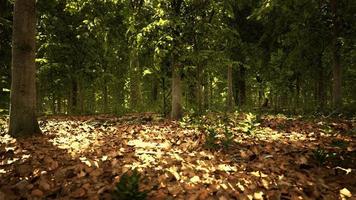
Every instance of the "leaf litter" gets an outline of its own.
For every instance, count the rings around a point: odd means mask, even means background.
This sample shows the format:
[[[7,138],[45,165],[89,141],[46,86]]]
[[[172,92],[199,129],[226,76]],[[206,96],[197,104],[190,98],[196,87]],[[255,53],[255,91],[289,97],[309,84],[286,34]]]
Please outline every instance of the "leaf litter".
[[[23,139],[15,139],[6,134],[6,119],[1,118],[0,169],[0,199],[111,199],[111,192],[122,175],[129,170],[137,169],[144,177],[140,184],[141,189],[150,191],[147,199],[217,199],[221,200],[228,199],[355,199],[356,189],[356,165],[355,120],[333,120],[317,119],[313,120],[291,119],[281,116],[264,116],[260,122],[249,122],[244,126],[245,119],[250,119],[248,114],[230,114],[225,122],[222,115],[210,114],[195,120],[189,117],[179,122],[166,120],[153,113],[146,113],[117,117],[108,115],[75,117],[61,116],[40,118],[40,125],[44,135]],[[207,129],[212,127],[217,131],[217,138],[223,138],[224,126],[233,133],[233,143],[227,148],[222,148],[220,143],[216,149],[206,149],[205,144]]]

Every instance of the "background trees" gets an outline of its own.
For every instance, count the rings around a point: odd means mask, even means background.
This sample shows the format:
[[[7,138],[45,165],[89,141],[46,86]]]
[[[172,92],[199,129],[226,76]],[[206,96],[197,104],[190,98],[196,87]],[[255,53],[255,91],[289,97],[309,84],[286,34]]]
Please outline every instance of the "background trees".
[[[334,109],[355,110],[355,27],[354,16],[355,2],[351,0],[341,1],[296,0],[244,1],[173,0],[169,1],[157,0],[144,1],[140,0],[106,1],[75,0],[77,1],[52,0],[38,2],[37,45],[37,55],[38,111],[45,114],[55,114],[118,113],[144,111],[160,112],[178,119],[184,111],[200,114],[209,111],[219,111],[265,107],[275,111],[304,112],[328,112]],[[2,0],[1,33],[1,87],[1,109],[7,108],[6,92],[9,88],[10,79],[9,70],[11,19],[12,3]]]

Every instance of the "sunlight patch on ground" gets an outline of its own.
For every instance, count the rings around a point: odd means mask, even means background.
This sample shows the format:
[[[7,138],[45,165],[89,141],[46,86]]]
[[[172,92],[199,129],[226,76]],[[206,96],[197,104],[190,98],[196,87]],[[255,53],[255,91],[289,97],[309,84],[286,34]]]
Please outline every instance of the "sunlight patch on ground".
[[[47,121],[42,125],[41,129],[45,135],[52,136],[52,139],[49,140],[53,145],[66,150],[74,157],[80,156],[83,152],[88,152],[96,150],[92,147],[96,146],[101,145],[98,139],[104,136],[105,132],[115,130],[112,127],[108,128],[100,127],[96,128],[87,122],[78,123],[73,121],[60,121],[54,120],[52,121]]]

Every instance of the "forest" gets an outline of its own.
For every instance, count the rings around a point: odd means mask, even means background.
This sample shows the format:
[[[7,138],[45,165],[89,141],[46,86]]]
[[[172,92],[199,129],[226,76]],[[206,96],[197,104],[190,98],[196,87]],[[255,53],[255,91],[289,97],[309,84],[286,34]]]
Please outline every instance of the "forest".
[[[0,199],[111,199],[134,200],[155,199],[220,200],[239,199],[243,200],[356,199],[356,0],[85,0],[0,0]]]

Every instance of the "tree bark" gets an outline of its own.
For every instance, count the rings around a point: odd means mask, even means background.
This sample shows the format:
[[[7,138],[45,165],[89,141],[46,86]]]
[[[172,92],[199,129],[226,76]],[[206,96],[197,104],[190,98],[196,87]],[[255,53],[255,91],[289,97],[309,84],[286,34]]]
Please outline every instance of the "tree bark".
[[[337,0],[332,0],[330,1],[331,5],[331,9],[333,17],[332,20],[333,21],[332,34],[333,39],[332,40],[332,44],[333,64],[333,102],[333,108],[337,110],[341,109],[342,103],[342,95],[341,91],[342,87],[342,69],[340,61],[340,47],[338,42],[339,32],[340,26],[337,11]]]
[[[14,8],[13,27],[12,67],[11,102],[10,111],[10,115],[9,134],[15,137],[23,137],[41,133],[36,117],[36,78],[35,55],[35,37],[36,15],[35,8],[36,0],[16,0]]]
[[[108,87],[105,81],[103,88],[103,99],[104,109],[103,107],[104,113],[108,113]]]
[[[70,112],[73,114],[77,114],[78,112],[78,82],[74,79],[76,78],[72,77],[71,92],[71,101]]]
[[[233,91],[233,85],[232,72],[233,68],[232,70],[232,64],[230,64],[228,65],[227,80],[228,91],[227,102],[227,110],[230,112],[232,112],[234,108],[234,104]]]
[[[183,115],[182,110],[182,94],[181,81],[180,68],[177,63],[174,62],[174,59],[172,59],[172,103],[171,114],[171,118],[175,120],[179,120],[182,116]]]
[[[325,81],[325,74],[322,62],[322,53],[320,53],[317,59],[317,69],[318,73],[317,86],[317,98],[318,106],[317,110],[319,111],[323,111],[325,107],[326,99]]]
[[[196,95],[197,109],[199,114],[202,114],[203,112],[203,104],[204,100],[203,89],[203,67],[200,65],[198,65],[197,68],[197,78]]]
[[[243,65],[240,65],[239,69],[238,70],[238,79],[236,88],[238,88],[237,95],[238,93],[238,98],[237,98],[239,107],[240,106],[243,106],[245,104],[246,100],[246,70]]]
[[[130,64],[130,97],[131,109],[137,111],[141,109],[142,105],[141,83],[141,75],[139,67],[138,53],[136,48],[133,48],[131,51]]]

